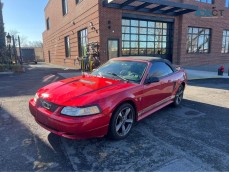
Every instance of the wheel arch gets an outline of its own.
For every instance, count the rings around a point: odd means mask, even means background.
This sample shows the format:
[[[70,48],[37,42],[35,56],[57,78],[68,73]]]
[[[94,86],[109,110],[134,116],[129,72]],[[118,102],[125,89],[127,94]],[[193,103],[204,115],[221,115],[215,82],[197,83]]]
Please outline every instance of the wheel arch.
[[[181,84],[184,88],[185,90],[186,86],[186,83],[183,81]]]
[[[127,103],[133,106],[133,107],[135,111],[135,118],[134,116],[135,120],[136,123],[137,119],[137,106],[135,102],[133,102],[135,101],[131,99],[127,99],[125,100],[124,100],[120,102],[115,106],[114,107],[112,111],[112,115],[115,113],[118,108],[119,107],[123,104]]]

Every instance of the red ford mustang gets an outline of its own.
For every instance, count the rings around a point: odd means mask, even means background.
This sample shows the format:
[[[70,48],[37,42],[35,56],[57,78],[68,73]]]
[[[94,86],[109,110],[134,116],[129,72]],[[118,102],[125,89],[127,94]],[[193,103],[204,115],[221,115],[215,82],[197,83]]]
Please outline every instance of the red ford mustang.
[[[34,117],[37,123],[51,132],[64,137],[72,139],[83,139],[95,137],[102,137],[107,135],[116,140],[125,138],[130,132],[134,123],[142,119],[164,107],[170,104],[177,106],[181,103],[187,79],[185,72],[181,69],[176,69],[167,61],[159,58],[145,57],[126,57],[124,58],[116,58],[111,60],[90,74],[63,80],[51,84],[39,90],[36,94],[34,98],[30,100],[29,105],[31,113]]]

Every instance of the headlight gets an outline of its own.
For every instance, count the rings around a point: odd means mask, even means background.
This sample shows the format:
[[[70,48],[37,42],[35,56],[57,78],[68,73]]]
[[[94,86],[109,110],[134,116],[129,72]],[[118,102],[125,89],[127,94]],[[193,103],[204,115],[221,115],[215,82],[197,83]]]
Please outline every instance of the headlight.
[[[34,102],[36,103],[39,97],[37,93],[36,93],[34,97]]]
[[[97,106],[92,106],[88,107],[64,107],[61,112],[61,114],[75,117],[85,116],[97,114],[101,113],[100,108]]]

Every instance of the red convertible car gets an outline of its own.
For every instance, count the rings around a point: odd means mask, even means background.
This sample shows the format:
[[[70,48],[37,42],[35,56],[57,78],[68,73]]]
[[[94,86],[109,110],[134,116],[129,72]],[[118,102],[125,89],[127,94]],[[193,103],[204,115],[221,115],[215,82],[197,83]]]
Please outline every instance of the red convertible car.
[[[109,61],[94,71],[90,74],[85,74],[81,76],[63,80],[53,83],[39,90],[36,94],[34,98],[30,100],[29,105],[30,110],[36,121],[40,125],[51,132],[64,137],[72,139],[83,139],[95,137],[102,137],[107,135],[114,139],[119,140],[125,138],[130,132],[134,123],[148,116],[162,108],[170,104],[177,106],[181,103],[187,79],[186,73],[181,69],[176,69],[167,61],[160,58],[152,57],[126,57],[124,58],[116,58]]]

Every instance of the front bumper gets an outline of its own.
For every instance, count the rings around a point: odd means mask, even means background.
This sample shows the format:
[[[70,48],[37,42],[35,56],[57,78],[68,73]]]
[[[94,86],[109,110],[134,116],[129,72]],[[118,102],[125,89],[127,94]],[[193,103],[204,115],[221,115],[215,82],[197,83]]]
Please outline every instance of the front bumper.
[[[110,119],[110,115],[99,114],[85,117],[71,117],[63,115],[60,114],[61,108],[58,108],[54,113],[47,110],[41,107],[36,106],[36,104],[32,98],[29,103],[29,108],[31,113],[34,117],[37,123],[49,131],[60,136],[71,139],[85,139],[89,138],[102,137],[106,135],[108,131],[108,128]]]

